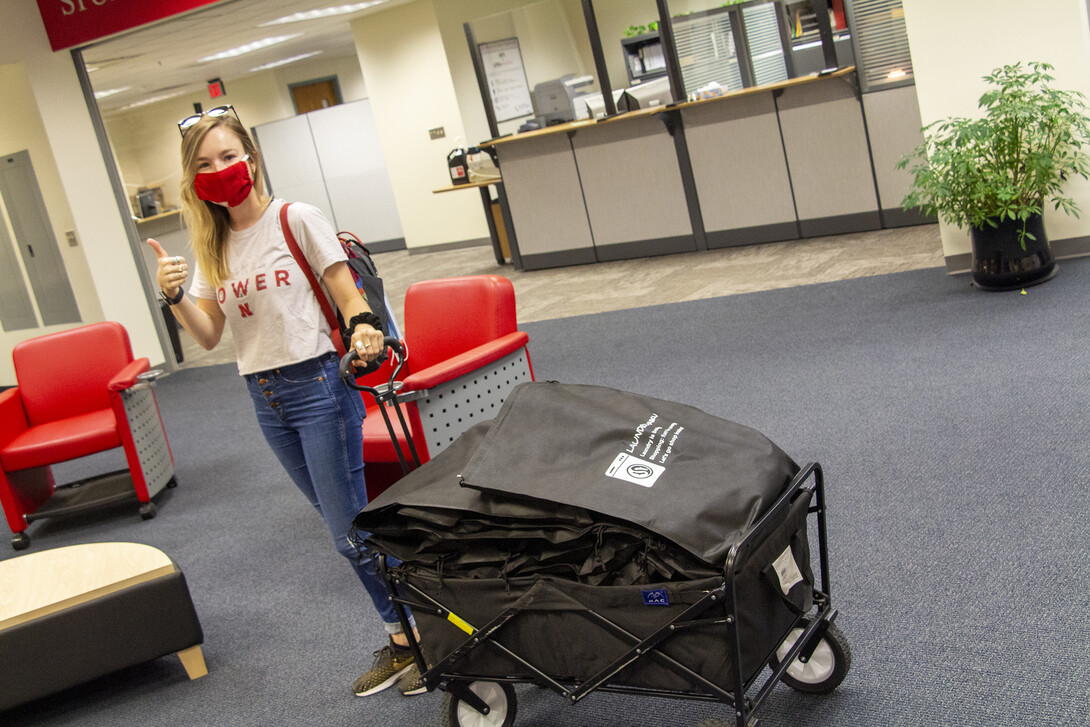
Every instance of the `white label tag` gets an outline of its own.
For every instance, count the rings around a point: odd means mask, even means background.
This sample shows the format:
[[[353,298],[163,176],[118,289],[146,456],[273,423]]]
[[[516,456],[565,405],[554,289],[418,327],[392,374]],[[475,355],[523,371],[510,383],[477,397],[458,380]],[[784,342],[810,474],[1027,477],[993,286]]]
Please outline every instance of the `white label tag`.
[[[774,561],[773,566],[776,572],[782,592],[787,595],[793,586],[799,582],[803,581],[803,577],[796,563],[789,545],[781,555]]]
[[[645,487],[651,488],[665,469],[664,467],[621,452],[615,459],[606,471],[606,475]]]

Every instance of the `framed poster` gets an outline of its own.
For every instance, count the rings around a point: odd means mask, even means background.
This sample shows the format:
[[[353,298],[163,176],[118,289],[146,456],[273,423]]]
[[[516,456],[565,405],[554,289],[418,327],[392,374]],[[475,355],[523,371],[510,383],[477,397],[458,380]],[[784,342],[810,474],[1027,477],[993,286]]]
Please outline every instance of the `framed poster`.
[[[478,44],[494,113],[497,123],[533,114],[533,107],[517,37],[508,39]]]

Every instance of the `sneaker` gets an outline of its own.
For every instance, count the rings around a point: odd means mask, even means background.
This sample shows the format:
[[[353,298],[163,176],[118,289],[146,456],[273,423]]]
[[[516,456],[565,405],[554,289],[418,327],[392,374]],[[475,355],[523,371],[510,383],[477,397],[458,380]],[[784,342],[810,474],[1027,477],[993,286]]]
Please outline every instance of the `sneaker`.
[[[374,652],[375,660],[371,669],[356,680],[352,687],[354,694],[358,697],[369,696],[392,686],[397,679],[413,665],[414,657],[412,651],[406,647],[397,647],[392,641],[381,649]]]
[[[417,666],[414,662],[400,677],[397,685],[400,692],[403,696],[412,696],[422,694],[427,692],[427,687]]]

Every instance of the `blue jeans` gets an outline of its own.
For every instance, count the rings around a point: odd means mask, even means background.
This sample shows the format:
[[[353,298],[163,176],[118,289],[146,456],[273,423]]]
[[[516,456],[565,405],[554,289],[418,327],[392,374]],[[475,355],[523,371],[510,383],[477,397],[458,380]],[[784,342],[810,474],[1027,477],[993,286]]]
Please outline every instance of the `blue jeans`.
[[[338,358],[332,353],[311,360],[244,377],[254,405],[259,425],[268,443],[295,484],[318,511],[330,530],[337,550],[348,559],[369,594],[389,633],[399,633],[401,629],[387,588],[378,571],[375,557],[368,551],[359,552],[347,535],[354,519],[367,502],[363,467],[361,422],[366,412],[360,394],[346,387],[338,375]]]

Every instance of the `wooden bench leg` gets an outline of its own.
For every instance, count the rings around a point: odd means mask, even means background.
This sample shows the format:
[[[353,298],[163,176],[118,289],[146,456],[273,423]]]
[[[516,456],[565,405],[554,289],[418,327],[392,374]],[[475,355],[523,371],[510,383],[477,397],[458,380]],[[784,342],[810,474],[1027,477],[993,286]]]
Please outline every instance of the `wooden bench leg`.
[[[193,680],[202,677],[208,673],[200,645],[196,645],[187,649],[177,652],[177,654],[181,661],[190,679]]]

